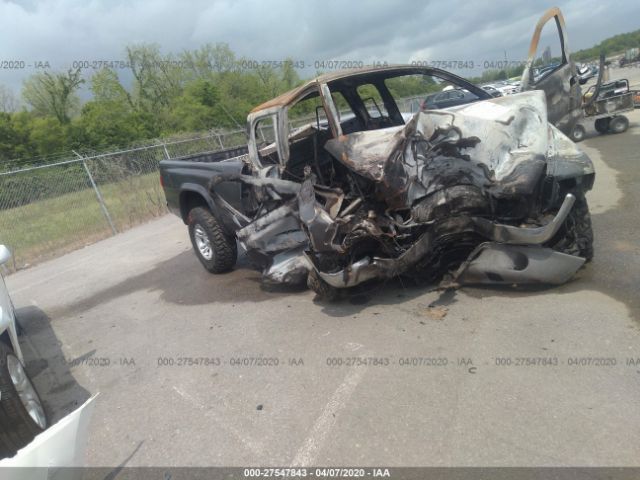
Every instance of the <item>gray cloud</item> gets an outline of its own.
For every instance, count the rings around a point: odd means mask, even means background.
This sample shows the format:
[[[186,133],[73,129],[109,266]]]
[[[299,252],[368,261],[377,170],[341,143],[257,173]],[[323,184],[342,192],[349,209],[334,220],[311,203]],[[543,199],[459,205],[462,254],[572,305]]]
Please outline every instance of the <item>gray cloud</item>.
[[[226,0],[179,2],[171,0],[47,0],[3,1],[0,6],[3,27],[0,31],[0,60],[22,60],[31,65],[38,61],[48,61],[53,69],[68,69],[74,60],[115,60],[124,58],[124,47],[130,43],[158,43],[166,53],[196,48],[205,43],[226,42],[240,55],[260,60],[279,60],[288,57],[306,61],[338,59],[402,63],[414,60],[502,60],[506,56],[511,60],[523,60],[536,19],[550,4],[546,2],[523,0],[500,0],[472,3],[459,0],[345,2],[333,0],[302,2],[290,0]],[[588,47],[611,35],[639,28],[635,19],[640,13],[640,5],[637,1],[625,0],[612,8],[599,0],[573,0],[559,3],[567,21],[571,49]],[[34,72],[33,67],[22,70],[0,70],[0,82],[17,91],[23,79]]]

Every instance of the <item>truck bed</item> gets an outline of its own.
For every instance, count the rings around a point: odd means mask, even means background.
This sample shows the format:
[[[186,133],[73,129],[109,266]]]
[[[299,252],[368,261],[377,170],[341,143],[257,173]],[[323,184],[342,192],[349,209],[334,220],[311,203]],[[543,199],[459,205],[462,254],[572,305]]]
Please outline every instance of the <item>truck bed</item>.
[[[248,156],[248,146],[244,145],[245,146],[238,146],[229,148],[222,150],[204,153],[200,153],[183,156],[170,160],[180,161],[184,161],[204,163],[213,163],[232,159],[243,160],[243,157]]]
[[[166,196],[168,208],[186,222],[186,215],[191,207],[197,203],[206,205],[213,211],[213,201],[209,193],[210,180],[217,175],[230,173],[240,174],[248,158],[248,146],[244,145],[217,151],[194,154],[160,161],[160,177]],[[213,187],[217,194],[235,208],[241,209],[241,188],[237,182],[223,182]]]

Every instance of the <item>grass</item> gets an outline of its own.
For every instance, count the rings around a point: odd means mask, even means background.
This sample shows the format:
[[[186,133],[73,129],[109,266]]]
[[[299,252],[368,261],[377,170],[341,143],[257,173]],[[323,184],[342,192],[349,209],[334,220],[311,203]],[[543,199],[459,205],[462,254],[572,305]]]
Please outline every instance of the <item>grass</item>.
[[[19,269],[62,253],[76,249],[112,235],[109,225],[101,209],[94,190],[87,188],[11,209],[0,211],[0,244],[5,244],[12,250],[13,259],[8,266],[10,270]],[[110,215],[118,231],[123,231],[135,225],[166,213],[164,194],[160,185],[158,172],[147,174],[127,177],[117,182],[98,185]]]

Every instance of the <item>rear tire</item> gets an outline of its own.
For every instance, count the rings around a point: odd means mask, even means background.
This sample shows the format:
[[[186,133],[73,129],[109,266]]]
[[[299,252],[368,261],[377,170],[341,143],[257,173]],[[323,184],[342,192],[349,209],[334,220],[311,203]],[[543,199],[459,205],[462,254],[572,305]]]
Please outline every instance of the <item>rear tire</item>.
[[[216,274],[230,271],[236,263],[237,255],[237,249],[235,238],[226,234],[213,215],[207,209],[200,207],[196,207],[189,212],[188,219],[188,224],[189,234],[194,251],[200,261],[207,271]]]
[[[625,132],[629,126],[629,122],[626,116],[620,115],[612,118],[609,124],[609,131],[616,134]]]
[[[0,458],[13,456],[18,450],[30,443],[35,436],[42,432],[49,424],[40,399],[22,365],[11,349],[0,341]],[[29,412],[23,402],[27,402],[34,417]],[[40,423],[35,422],[37,417]]]

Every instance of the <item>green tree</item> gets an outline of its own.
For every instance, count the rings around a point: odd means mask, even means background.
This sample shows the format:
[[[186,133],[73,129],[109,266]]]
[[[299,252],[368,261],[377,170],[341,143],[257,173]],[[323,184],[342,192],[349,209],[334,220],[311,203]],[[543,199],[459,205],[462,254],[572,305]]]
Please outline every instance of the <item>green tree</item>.
[[[67,150],[67,124],[61,124],[56,118],[49,116],[32,118],[31,122],[29,139],[38,156],[43,156]]]
[[[22,94],[24,99],[33,109],[36,114],[43,116],[49,115],[54,117],[62,124],[68,124],[79,105],[79,99],[76,93],[79,88],[85,81],[81,76],[80,69],[70,70],[65,73],[55,73],[45,72],[34,74],[24,82]]]
[[[576,62],[597,61],[601,51],[608,55],[623,53],[628,49],[640,47],[640,30],[635,30],[635,31],[619,34],[608,38],[602,41],[598,44],[590,48],[577,51],[571,56]]]
[[[134,108],[134,103],[130,93],[123,87],[116,72],[111,69],[105,68],[97,72],[91,77],[90,88],[93,95],[93,100],[98,101],[111,101],[119,103],[125,103]]]
[[[19,141],[17,133],[12,122],[12,117],[9,113],[2,112],[0,115],[0,160],[7,160],[15,158],[15,148]]]
[[[8,160],[33,157],[38,153],[30,137],[33,129],[33,117],[28,111],[22,111],[11,114],[7,113],[0,113],[0,161],[6,165]]]
[[[235,54],[231,49],[227,43],[221,43],[211,44],[209,43],[194,51],[186,51],[180,54],[179,58],[182,65],[189,69],[198,78],[207,78],[211,79],[213,75],[237,70],[242,66],[237,60]]]
[[[213,82],[203,79],[199,79],[190,83],[185,87],[185,91],[177,100],[174,107],[171,112],[170,130],[177,131],[194,131],[211,129],[229,123],[225,111],[221,108],[219,91]]]
[[[169,107],[174,99],[182,93],[185,77],[185,69],[181,68],[179,61],[171,55],[162,55],[157,45],[138,45],[126,47],[128,61],[135,80],[134,92],[140,108]]]

